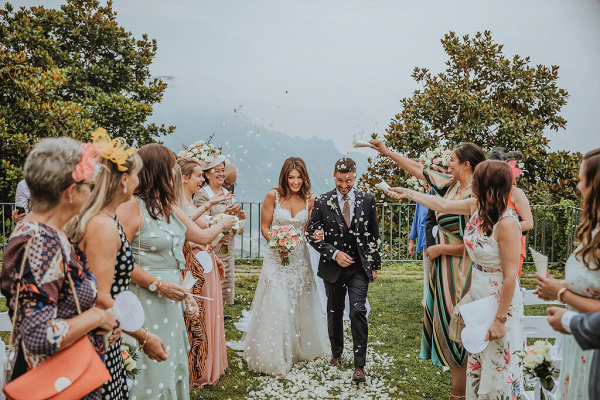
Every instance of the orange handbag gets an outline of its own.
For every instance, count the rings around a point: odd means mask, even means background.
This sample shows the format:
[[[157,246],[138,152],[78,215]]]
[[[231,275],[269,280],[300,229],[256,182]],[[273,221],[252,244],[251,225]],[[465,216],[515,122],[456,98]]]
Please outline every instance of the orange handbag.
[[[8,400],[42,400],[46,399],[59,400],[74,400],[79,399],[99,388],[106,382],[112,378],[104,363],[95,350],[89,338],[85,335],[67,348],[58,352],[53,356],[36,367],[12,381],[3,388],[3,392]],[[74,285],[71,277],[67,270],[66,274],[73,292],[78,313],[82,314]],[[13,328],[11,334],[11,343],[14,335],[14,328],[20,302],[18,300],[13,316]],[[19,280],[22,276],[29,245],[28,245],[24,253]],[[19,286],[16,297],[19,298]],[[4,380],[6,383],[6,372]]]

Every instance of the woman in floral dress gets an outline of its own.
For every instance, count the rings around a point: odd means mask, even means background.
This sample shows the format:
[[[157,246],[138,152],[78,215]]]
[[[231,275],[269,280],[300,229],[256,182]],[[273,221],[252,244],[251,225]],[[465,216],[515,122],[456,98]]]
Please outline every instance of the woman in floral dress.
[[[464,256],[463,234],[469,215],[442,212],[437,214],[438,230],[435,245],[427,247],[426,255],[434,263],[430,275],[424,315],[420,358],[431,359],[433,365],[450,367],[452,371],[452,381],[451,398],[458,399],[463,397],[465,390],[465,365],[467,354],[462,345],[451,340],[448,335],[450,319],[457,301],[467,292],[470,286],[470,260]],[[463,200],[471,197],[474,168],[485,159],[485,153],[474,143],[464,143],[459,145],[452,151],[446,173],[436,168],[426,167],[417,162],[390,151],[382,141],[374,140],[371,147],[392,160],[407,172],[419,179],[425,180],[430,185],[435,196],[451,200]]]
[[[584,157],[579,174],[580,183],[578,187],[583,196],[582,222],[577,229],[575,235],[576,240],[581,243],[567,261],[565,267],[565,281],[561,281],[551,278],[549,274],[545,277],[535,274],[538,287],[538,296],[546,300],[558,300],[567,305],[568,309],[583,313],[600,311],[600,274],[598,224],[600,189],[600,148],[587,153]],[[593,354],[594,350],[582,350],[572,335],[565,335],[563,343],[561,372],[559,380],[558,393],[556,398],[586,400],[590,398],[588,391]]]
[[[473,262],[470,292],[473,302],[494,295],[499,304],[496,317],[488,330],[486,338],[490,342],[482,352],[475,354],[469,354],[467,370],[466,399],[519,399],[523,391],[522,369],[518,358],[512,354],[524,348],[523,335],[523,324],[524,306],[517,278],[520,252],[520,234],[521,230],[518,217],[507,205],[512,183],[512,173],[508,164],[500,161],[485,161],[476,167],[473,182],[473,198],[461,201],[450,201],[433,196],[429,196],[406,189],[393,189],[399,198],[409,198],[439,212],[467,215],[473,214],[465,230],[464,241],[470,258]]]

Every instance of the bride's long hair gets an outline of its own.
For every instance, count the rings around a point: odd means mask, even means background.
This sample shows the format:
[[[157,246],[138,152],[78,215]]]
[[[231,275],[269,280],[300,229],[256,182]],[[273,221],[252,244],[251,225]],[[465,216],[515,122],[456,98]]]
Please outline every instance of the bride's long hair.
[[[298,194],[302,199],[309,199],[311,192],[311,182],[307,170],[305,162],[300,157],[291,157],[284,161],[279,178],[279,187],[276,189],[281,197],[286,198],[292,195],[293,193],[289,187],[288,182],[288,176],[292,170],[297,170],[303,180],[302,185]]]

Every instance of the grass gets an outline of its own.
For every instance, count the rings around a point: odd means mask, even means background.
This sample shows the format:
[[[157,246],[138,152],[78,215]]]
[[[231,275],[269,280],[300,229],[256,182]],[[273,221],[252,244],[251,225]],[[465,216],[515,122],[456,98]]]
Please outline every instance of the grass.
[[[386,353],[393,357],[393,365],[388,369],[378,372],[390,387],[397,388],[390,398],[415,399],[447,399],[450,392],[450,372],[442,372],[442,368],[433,366],[431,362],[419,359],[423,310],[421,305],[422,295],[422,264],[418,262],[394,263],[386,266],[375,283],[369,286],[369,300],[372,308],[369,318],[370,329],[369,343],[380,342],[376,349],[380,353]],[[226,375],[214,386],[192,391],[192,399],[245,399],[249,391],[256,390],[261,383],[257,378],[261,376],[248,370],[245,363],[229,348],[229,368]],[[241,314],[242,308],[249,310],[256,285],[258,281],[258,276],[241,276],[236,279],[236,305],[225,307],[225,313],[233,316],[234,322]],[[238,340],[242,337],[230,321],[226,321],[226,340]],[[526,315],[545,315],[545,306],[526,306]],[[533,278],[524,279],[524,286],[530,289],[534,287]],[[350,369],[352,365],[348,364],[341,367]]]

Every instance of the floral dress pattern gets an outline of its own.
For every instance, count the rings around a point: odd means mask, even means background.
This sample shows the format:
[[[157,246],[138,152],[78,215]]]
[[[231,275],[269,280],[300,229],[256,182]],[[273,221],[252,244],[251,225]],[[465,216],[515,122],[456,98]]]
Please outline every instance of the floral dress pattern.
[[[69,283],[65,276],[67,270],[73,280],[82,312],[93,307],[97,296],[97,287],[95,279],[88,267],[84,253],[64,236],[51,227],[38,222],[24,222],[15,229],[7,245],[2,267],[2,292],[6,298],[11,320],[16,306],[16,290],[23,256],[28,242],[30,243],[21,285],[19,313],[16,320],[14,342],[17,353],[10,379],[15,379],[48,359],[61,349],[69,329],[67,320],[78,315],[74,297]],[[105,358],[105,350],[101,336],[89,332],[88,336],[101,358]],[[100,388],[82,398],[86,400],[100,399]]]
[[[594,350],[582,350],[572,335],[565,335],[563,341],[561,373],[556,398],[585,400],[589,399],[588,386],[593,355]],[[600,299],[600,268],[591,264],[589,268],[572,254],[567,261],[565,267],[565,276],[567,287],[573,292],[579,295],[595,299]],[[574,310],[569,305],[569,309]]]
[[[490,342],[486,349],[479,353],[468,355],[466,399],[488,399],[493,400],[520,399],[524,392],[522,370],[519,359],[514,353],[524,348],[523,329],[524,305],[519,283],[517,278],[516,286],[508,312],[506,326],[510,329],[503,338]],[[494,238],[497,222],[494,226],[492,234],[488,236],[481,230],[477,211],[467,225],[464,238],[464,242],[470,257],[473,262],[472,268],[470,293],[473,301],[479,300],[494,295],[499,301],[503,280],[502,269],[498,244]],[[518,217],[512,209],[507,209],[499,218],[512,217],[518,222]]]

